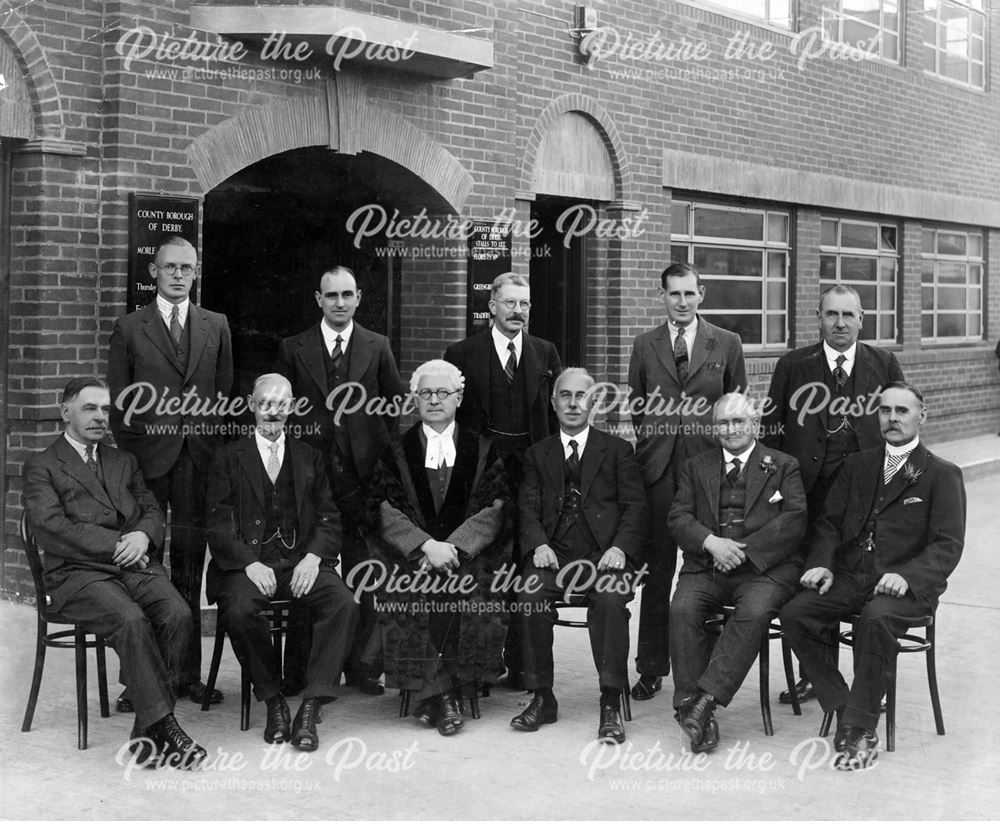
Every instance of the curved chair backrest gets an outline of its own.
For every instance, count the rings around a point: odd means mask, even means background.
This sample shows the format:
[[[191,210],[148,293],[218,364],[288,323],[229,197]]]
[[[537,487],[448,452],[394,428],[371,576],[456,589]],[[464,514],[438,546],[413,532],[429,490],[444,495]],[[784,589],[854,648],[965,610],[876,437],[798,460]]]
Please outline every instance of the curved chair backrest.
[[[37,544],[31,531],[26,512],[22,512],[20,520],[20,533],[35,587],[37,608],[40,614],[45,612],[49,603],[45,587],[44,578],[43,561]]]

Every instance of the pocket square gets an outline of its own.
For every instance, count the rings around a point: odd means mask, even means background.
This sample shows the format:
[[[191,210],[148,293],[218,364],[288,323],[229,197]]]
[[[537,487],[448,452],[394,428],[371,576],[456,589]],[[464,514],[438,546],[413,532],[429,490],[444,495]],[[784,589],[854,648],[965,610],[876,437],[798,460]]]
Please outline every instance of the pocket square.
[[[906,498],[903,502],[904,505],[919,503],[925,501],[920,497],[915,496]]]
[[[783,500],[783,497],[779,490],[776,490],[768,500],[769,504],[774,504],[779,502]]]

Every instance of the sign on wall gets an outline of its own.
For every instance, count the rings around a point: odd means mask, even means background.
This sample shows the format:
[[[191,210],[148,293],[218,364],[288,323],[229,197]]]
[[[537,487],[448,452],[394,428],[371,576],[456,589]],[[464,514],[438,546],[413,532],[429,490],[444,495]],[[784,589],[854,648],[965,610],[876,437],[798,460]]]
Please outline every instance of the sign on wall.
[[[179,235],[198,248],[198,221],[199,199],[195,197],[169,196],[131,192],[129,196],[129,245],[127,311],[131,312],[147,305],[155,298],[156,290],[155,282],[149,271],[149,265],[153,262],[157,248],[164,239],[171,235]],[[190,294],[192,301],[197,301],[197,281]]]
[[[511,270],[512,244],[511,226],[509,222],[473,222],[469,238],[468,269],[468,288],[469,300],[467,322],[467,333],[471,335],[489,326],[491,317],[488,306],[492,282],[499,275]]]

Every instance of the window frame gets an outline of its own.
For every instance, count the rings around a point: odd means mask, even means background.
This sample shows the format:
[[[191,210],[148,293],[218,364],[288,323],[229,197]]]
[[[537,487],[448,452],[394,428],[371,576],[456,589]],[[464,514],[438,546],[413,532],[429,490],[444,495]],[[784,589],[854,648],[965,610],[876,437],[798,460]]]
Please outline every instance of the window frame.
[[[961,88],[985,93],[988,89],[989,67],[989,16],[985,9],[975,8],[974,3],[969,0],[923,0],[924,32],[922,47],[922,67],[925,76],[931,77]],[[982,38],[976,38],[972,31],[972,25],[966,24],[966,77],[965,81],[955,79],[943,73],[942,65],[943,57],[948,54],[946,45],[943,49],[939,44],[942,29],[947,30],[941,19],[941,10],[946,7],[965,10],[967,21],[971,21],[974,15],[979,15],[982,20]],[[982,56],[978,61],[971,56],[971,44],[974,39],[982,39]],[[981,65],[982,83],[978,85],[972,82],[972,70],[974,65]],[[934,24],[935,42],[930,44],[927,40],[927,22],[932,19]],[[926,64],[929,50],[934,53],[934,70],[928,68]],[[933,3],[933,10],[927,7]]]
[[[921,232],[921,246],[919,271],[921,297],[920,304],[921,344],[930,346],[975,344],[983,341],[985,330],[987,259],[988,232],[984,228],[965,225],[924,224],[920,226]],[[965,255],[941,253],[938,249],[938,235],[943,234],[965,235],[966,251]],[[938,320],[941,315],[965,317],[965,335],[940,336],[938,330]],[[965,283],[940,282],[940,263],[966,266]],[[961,310],[938,307],[940,288],[945,292],[961,290],[965,297],[965,308]],[[970,253],[970,239],[973,235],[979,237],[981,252],[978,257]],[[932,232],[934,252],[924,252],[923,245],[926,232]],[[978,333],[969,333],[969,316],[978,314]],[[971,310],[968,305],[970,290],[978,291],[978,306]],[[929,313],[932,318],[932,335],[928,336],[924,334],[924,320]],[[979,280],[977,284],[970,283],[969,273],[975,265],[979,267]],[[929,287],[932,293],[932,305],[930,309],[924,307],[924,294]],[[932,277],[929,283],[925,280],[925,267],[929,262],[933,267]]]
[[[906,25],[906,0],[879,0],[879,22],[875,32],[879,38],[878,54],[870,57],[888,65],[904,66],[904,48]],[[831,0],[826,0],[822,8],[821,29],[824,40],[856,46],[856,41],[847,40],[844,35],[844,25],[846,20],[871,28],[872,24],[844,10],[844,0],[835,0],[837,7],[835,17],[827,17],[827,12],[832,10],[825,4]],[[883,32],[887,32],[884,21],[886,15],[885,2],[895,2],[898,28],[891,33],[896,37],[896,58],[886,57],[883,52],[884,42]],[[832,20],[837,20],[837,37],[829,37],[826,24]]]
[[[794,34],[797,30],[797,14],[799,0],[788,0],[788,26],[772,22],[769,16],[762,17],[746,11],[733,9],[716,0],[677,0],[678,3],[716,13],[732,19],[763,27],[784,34]],[[774,0],[761,0],[765,5],[765,14]]]

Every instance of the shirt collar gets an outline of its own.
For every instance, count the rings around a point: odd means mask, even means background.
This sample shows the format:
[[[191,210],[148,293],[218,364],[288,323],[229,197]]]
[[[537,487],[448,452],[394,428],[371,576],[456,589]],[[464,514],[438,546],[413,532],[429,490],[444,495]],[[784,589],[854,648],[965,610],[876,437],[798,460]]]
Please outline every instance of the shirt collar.
[[[156,301],[157,309],[168,326],[174,305],[176,304],[178,308],[178,315],[180,323],[184,325],[186,321],[190,304],[190,299],[186,298],[180,303],[174,303],[166,300],[157,292]]]
[[[853,364],[856,356],[858,344],[856,340],[849,348],[844,351],[838,351],[830,346],[825,340],[822,344],[827,361],[831,370],[836,367],[836,358],[841,355],[845,356],[844,368],[849,371]]]
[[[439,433],[423,422],[421,428],[428,445],[425,450],[425,468],[434,470],[443,466],[439,462],[439,456],[443,461],[445,467],[453,467],[457,457],[457,453],[454,440],[456,429],[456,424],[454,420],[443,430]],[[431,443],[440,441],[440,447],[430,447]]]
[[[509,354],[508,349],[508,344],[513,341],[518,362],[519,364],[521,360],[521,354],[523,347],[523,332],[519,331],[512,340],[503,334],[493,325],[491,331],[495,349],[501,362],[505,363]]]
[[[342,341],[341,349],[345,352],[348,343],[353,332],[354,323],[352,318],[344,330],[337,331],[332,328],[323,320],[319,323],[326,347],[328,353],[334,348],[336,337],[339,335]]]
[[[254,435],[257,447],[262,456],[267,455],[269,458],[271,443],[273,442],[260,434],[259,430],[255,428]],[[285,431],[283,430],[275,442],[278,446],[278,453],[280,459],[282,456],[285,444]]]
[[[885,441],[885,446],[886,456],[890,455],[897,456],[911,453],[919,444],[919,436],[916,436],[913,441],[901,446],[895,446]]]
[[[693,340],[696,336],[698,325],[698,318],[696,314],[691,323],[684,327],[684,336],[685,340]],[[668,325],[670,336],[672,341],[676,338],[680,327],[676,324],[668,319]]]
[[[754,441],[742,452],[735,454],[724,447],[722,448],[724,460],[728,465],[734,458],[738,458],[741,463],[741,469],[748,463],[751,453],[756,445],[756,441]]]
[[[568,453],[570,448],[569,442],[574,439],[578,444],[578,455],[582,456],[582,454],[586,446],[589,436],[590,426],[588,425],[583,431],[571,437],[560,429],[560,438],[564,453]]]
[[[66,440],[78,454],[83,461],[86,461],[86,450],[89,444],[94,444],[94,454],[96,460],[98,451],[97,444],[99,443],[83,443],[79,442],[70,436],[68,432],[64,432],[64,437]]]

